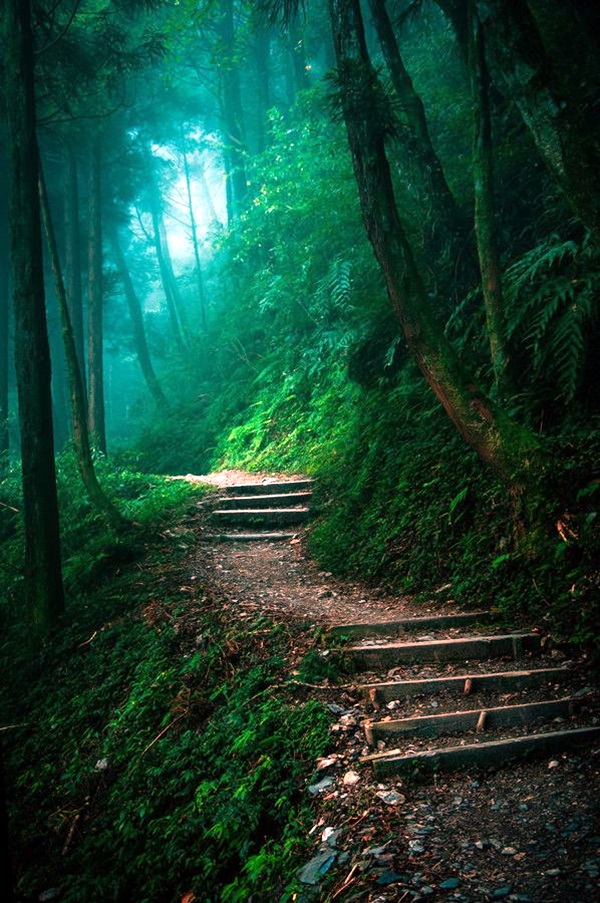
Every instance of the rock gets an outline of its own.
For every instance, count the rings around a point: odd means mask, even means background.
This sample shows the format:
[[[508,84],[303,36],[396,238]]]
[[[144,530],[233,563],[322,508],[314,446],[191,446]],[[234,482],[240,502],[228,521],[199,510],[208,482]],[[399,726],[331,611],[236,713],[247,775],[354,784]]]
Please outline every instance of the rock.
[[[501,855],[510,856],[514,856],[517,852],[517,851],[514,847],[506,846],[508,847],[504,847],[501,851]]]
[[[326,768],[331,767],[337,764],[337,758],[338,757],[334,756],[319,758],[316,761],[316,767],[318,771],[323,770]]]
[[[353,771],[347,771],[343,778],[343,784],[346,786],[353,786],[357,784],[360,780],[360,776],[357,772]]]
[[[353,714],[345,714],[340,717],[339,722],[343,730],[350,730],[354,727],[358,726],[358,722],[356,718]]]
[[[325,776],[322,780],[315,784],[309,785],[308,790],[311,795],[315,796],[323,792],[335,784],[335,779],[329,776]]]
[[[551,769],[555,768],[559,766],[559,761],[555,759],[552,759],[548,764],[548,768]]]
[[[328,703],[327,708],[334,714],[341,714],[347,711],[344,707],[334,703]]]
[[[391,870],[388,870],[378,877],[376,881],[376,884],[385,886],[397,883],[404,880],[404,876]]]
[[[426,896],[432,895],[434,892],[434,888],[428,885],[424,885],[426,886],[421,887],[419,891],[421,895]]]
[[[340,829],[336,829],[332,827],[327,827],[323,830],[321,839],[323,843],[327,843],[331,848],[335,847],[340,833]]]
[[[404,795],[400,794],[395,791],[389,791],[381,790],[376,792],[376,796],[388,805],[394,806],[405,802],[406,798]]]
[[[297,875],[300,882],[305,884],[316,885],[332,865],[336,858],[336,854],[329,851],[322,851],[312,858],[308,863],[298,870]]]
[[[460,884],[460,879],[453,877],[448,879],[447,879],[440,883],[439,886],[440,889],[448,890],[452,890],[457,888]]]
[[[512,890],[512,885],[506,885],[495,889],[492,893],[492,899],[501,899],[505,898],[509,896]]]
[[[408,845],[411,853],[420,854],[425,853],[425,848],[419,841],[415,840],[411,840]]]
[[[38,897],[38,901],[41,903],[46,903],[59,897],[61,892],[59,888],[53,887],[41,892]]]
[[[553,868],[551,869],[545,870],[544,874],[549,877],[556,877],[560,875],[561,873],[561,869],[559,868]]]

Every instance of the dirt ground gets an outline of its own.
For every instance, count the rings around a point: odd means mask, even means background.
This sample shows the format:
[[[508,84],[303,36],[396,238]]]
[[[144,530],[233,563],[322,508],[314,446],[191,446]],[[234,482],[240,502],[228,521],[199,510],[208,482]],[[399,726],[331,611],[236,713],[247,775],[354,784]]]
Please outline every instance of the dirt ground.
[[[334,715],[329,753],[315,764],[316,779],[305,791],[314,800],[313,855],[299,873],[305,889],[298,901],[400,901],[443,900],[461,902],[502,900],[538,903],[593,903],[600,900],[600,747],[502,768],[435,775],[429,783],[413,784],[393,779],[378,783],[369,765],[359,760],[369,751],[361,723],[373,716],[357,687],[366,675],[351,676],[334,686],[326,680],[298,687],[299,700],[308,694],[325,702]],[[453,602],[416,603],[409,598],[395,597],[356,581],[342,581],[323,571],[306,552],[302,533],[284,542],[218,542],[212,534],[206,511],[193,525],[199,539],[193,569],[236,619],[255,616],[258,611],[297,629],[297,647],[288,664],[293,680],[300,657],[315,645],[318,629],[337,624],[460,611]],[[218,488],[245,482],[275,481],[276,474],[250,475],[232,471],[221,474],[185,477],[193,482],[210,482]],[[568,652],[555,649],[550,659],[556,665],[566,662]],[[584,669],[578,685],[581,694],[590,693]]]

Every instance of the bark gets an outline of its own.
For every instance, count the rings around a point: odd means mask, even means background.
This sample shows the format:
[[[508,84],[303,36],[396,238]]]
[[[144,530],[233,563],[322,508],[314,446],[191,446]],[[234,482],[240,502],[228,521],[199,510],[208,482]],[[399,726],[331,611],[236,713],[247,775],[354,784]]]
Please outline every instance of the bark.
[[[581,103],[581,91],[569,93],[565,79],[561,78],[561,64],[547,53],[536,23],[525,3],[515,4],[500,0],[477,0],[476,6],[485,31],[488,47],[493,57],[494,71],[503,82],[514,100],[542,158],[560,186],[575,214],[599,243],[600,239],[600,151],[594,105],[591,98]],[[569,84],[585,83],[587,66],[584,61],[573,59],[574,77],[569,79]]]
[[[9,431],[8,427],[9,407],[8,389],[9,361],[9,301],[8,270],[4,258],[3,248],[0,263],[0,474],[8,464],[9,448]]]
[[[25,534],[25,587],[34,643],[38,643],[56,623],[64,608],[52,423],[50,361],[45,306],[40,211],[37,183],[38,165],[33,71],[33,46],[29,0],[8,0],[5,6],[5,91],[9,130],[11,178],[10,216],[11,228],[11,261],[15,322],[15,361],[17,381],[23,486],[23,510]]]
[[[508,360],[505,345],[504,319],[501,270],[499,258],[496,221],[497,215],[494,193],[493,150],[489,92],[490,82],[485,56],[484,36],[479,19],[470,1],[469,66],[471,81],[474,116],[473,165],[474,191],[474,212],[475,230],[488,337],[492,364],[496,383],[503,395],[508,388]]]
[[[193,203],[189,165],[188,158],[185,149],[182,135],[182,152],[188,204],[190,220],[190,224],[193,248],[196,267],[196,276],[201,330],[206,333],[207,325],[207,310],[206,295],[200,257]]]
[[[148,348],[141,304],[135,290],[124,254],[122,250],[116,229],[113,227],[108,234],[112,246],[120,277],[123,283],[127,303],[133,329],[134,345],[142,373],[149,391],[160,409],[169,409],[168,401],[156,376]]]
[[[480,457],[498,473],[513,493],[519,494],[538,447],[536,437],[513,421],[477,388],[463,371],[454,351],[434,318],[397,210],[389,165],[385,153],[385,128],[377,114],[377,100],[374,93],[376,78],[367,53],[359,0],[329,0],[329,5],[342,94],[343,111],[365,227],[385,279],[390,300],[402,327],[408,347],[425,378],[459,432]]]
[[[225,145],[225,159],[228,181],[231,187],[231,220],[236,218],[243,210],[247,194],[246,153],[239,69],[236,59],[235,36],[235,28],[233,10],[233,0],[221,0],[220,34],[223,48],[219,69],[221,76],[221,108]]]
[[[448,185],[441,162],[432,143],[423,104],[404,65],[384,0],[369,0],[373,22],[398,100],[405,116],[409,134],[408,153],[417,160],[422,174],[424,183],[429,189],[430,202],[432,206],[433,234],[429,240],[434,259],[438,256],[441,244],[449,244],[457,254],[457,244],[464,244],[467,223]]]
[[[67,284],[66,290],[81,376],[85,387],[85,360],[82,273],[81,234],[79,218],[79,184],[77,155],[74,148],[71,144],[66,150],[65,223],[65,256]]]
[[[106,453],[103,340],[103,309],[102,226],[101,206],[102,202],[102,181],[101,177],[102,155],[102,140],[100,136],[96,136],[93,141],[91,150],[89,196],[88,267],[88,416],[91,441],[102,453]]]
[[[52,221],[45,182],[41,165],[39,175],[39,189],[43,224],[55,286],[61,325],[61,331],[68,377],[73,439],[77,462],[83,484],[91,501],[97,508],[105,513],[113,523],[123,523],[122,518],[99,484],[94,467],[87,418],[85,392],[80,363],[78,358],[76,340]]]

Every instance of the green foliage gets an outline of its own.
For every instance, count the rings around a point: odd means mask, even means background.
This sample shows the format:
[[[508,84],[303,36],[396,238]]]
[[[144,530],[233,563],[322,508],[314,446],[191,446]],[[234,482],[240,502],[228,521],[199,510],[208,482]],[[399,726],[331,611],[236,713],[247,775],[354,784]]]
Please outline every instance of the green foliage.
[[[273,694],[272,685],[282,680],[282,661],[288,649],[288,635],[263,618],[242,628],[229,623],[216,605],[213,610],[180,602],[183,576],[173,560],[178,554],[172,540],[151,547],[151,559],[119,572],[112,570],[110,588],[88,593],[73,626],[65,632],[37,675],[26,662],[8,679],[2,714],[5,723],[19,723],[6,739],[7,768],[11,781],[11,820],[22,893],[36,896],[49,886],[60,886],[63,901],[135,899],[145,903],[178,899],[191,890],[202,900],[217,894],[224,900],[268,900],[280,897],[300,861],[310,821],[304,786],[328,738],[329,717],[321,705],[293,703],[283,687]],[[164,575],[153,592],[139,577],[149,568]],[[15,649],[4,649],[16,661]]]
[[[562,240],[556,235],[550,235],[506,270],[507,332],[509,339],[519,347],[526,348],[529,356],[528,382],[535,387],[538,399],[545,403],[556,395],[566,407],[572,403],[581,385],[588,361],[589,336],[596,329],[598,320],[598,294],[600,290],[600,259],[597,247],[588,240],[580,244],[572,240]]]

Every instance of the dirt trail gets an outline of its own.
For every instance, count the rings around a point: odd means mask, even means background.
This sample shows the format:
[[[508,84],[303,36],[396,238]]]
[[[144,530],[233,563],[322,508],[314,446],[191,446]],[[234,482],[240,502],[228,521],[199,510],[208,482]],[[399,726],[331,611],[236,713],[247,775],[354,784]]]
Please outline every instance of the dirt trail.
[[[600,900],[600,823],[598,805],[600,786],[600,750],[563,754],[552,759],[514,764],[509,768],[472,770],[436,776],[425,787],[390,779],[381,784],[359,760],[368,750],[362,725],[372,715],[351,679],[342,686],[321,685],[297,690],[299,703],[307,693],[321,699],[333,712],[329,757],[315,764],[316,780],[325,775],[324,787],[315,791],[313,810],[315,821],[310,833],[315,848],[301,872],[307,880],[302,899],[309,903],[420,903],[429,899],[466,903],[506,900],[516,903],[595,903]],[[460,607],[434,599],[429,606],[369,588],[357,581],[341,581],[322,569],[307,555],[301,535],[284,542],[218,542],[211,529],[209,517],[201,519],[196,571],[235,618],[255,617],[258,612],[297,627],[301,655],[311,647],[315,627],[351,622],[384,621],[395,617],[456,612]],[[246,482],[275,481],[276,474],[227,473],[186,478],[223,487]],[[565,654],[557,652],[556,664],[561,664]]]

